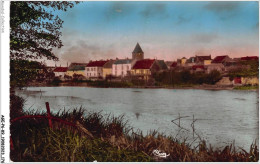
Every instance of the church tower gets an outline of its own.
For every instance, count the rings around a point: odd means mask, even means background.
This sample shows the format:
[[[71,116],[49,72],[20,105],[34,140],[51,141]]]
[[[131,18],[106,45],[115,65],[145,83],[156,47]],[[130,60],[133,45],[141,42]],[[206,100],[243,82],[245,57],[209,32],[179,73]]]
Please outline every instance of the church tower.
[[[140,43],[137,43],[134,50],[133,49],[132,56],[132,60],[136,61],[144,59],[144,53],[141,48],[139,44]]]

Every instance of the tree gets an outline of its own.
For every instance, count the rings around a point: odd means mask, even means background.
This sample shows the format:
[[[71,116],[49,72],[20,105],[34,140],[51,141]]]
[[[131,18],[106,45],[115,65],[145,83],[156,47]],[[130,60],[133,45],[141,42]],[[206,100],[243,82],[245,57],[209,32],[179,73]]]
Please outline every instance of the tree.
[[[221,79],[221,75],[219,71],[215,70],[211,71],[207,76],[205,82],[208,84],[214,84],[220,80]]]
[[[62,45],[62,41],[60,40],[61,34],[60,30],[62,26],[63,22],[59,17],[52,14],[53,11],[58,10],[66,11],[68,8],[72,8],[76,2],[71,2],[63,1],[59,2],[55,1],[12,1],[10,7],[10,29],[11,27],[10,36],[10,55],[11,59],[40,59],[44,57],[53,60],[59,59],[53,54],[52,50],[55,46],[59,48],[64,45]]]
[[[22,87],[27,86],[27,84],[35,79],[40,75],[41,77],[42,72],[45,71],[45,65],[44,65],[41,63],[35,61],[21,60],[11,60],[10,65],[10,83],[11,87]]]

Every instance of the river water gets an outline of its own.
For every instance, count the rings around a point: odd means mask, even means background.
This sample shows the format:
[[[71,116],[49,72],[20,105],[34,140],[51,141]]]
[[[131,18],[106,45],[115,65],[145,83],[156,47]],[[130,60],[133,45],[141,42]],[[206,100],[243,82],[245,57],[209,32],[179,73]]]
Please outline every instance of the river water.
[[[254,91],[245,91],[223,90],[218,91],[187,89],[144,89],[122,88],[99,88],[77,87],[30,87],[23,90],[16,90],[16,94],[25,98],[26,102],[24,110],[42,110],[46,111],[45,106],[45,102],[49,102],[53,112],[63,109],[67,110],[82,106],[89,111],[102,111],[105,115],[110,113],[116,116],[124,114],[130,125],[137,129],[141,130],[145,134],[151,130],[157,130],[168,135],[182,138],[186,136],[190,142],[198,136],[192,132],[191,124],[194,118],[198,120],[195,123],[195,130],[197,134],[213,146],[220,148],[235,141],[235,145],[248,150],[250,145],[256,140],[258,144],[259,124],[259,120],[258,93]],[[179,127],[170,121],[172,121],[180,116],[186,117],[180,120],[180,125],[189,131],[183,130],[178,133]],[[179,124],[179,120],[175,120],[176,124]]]

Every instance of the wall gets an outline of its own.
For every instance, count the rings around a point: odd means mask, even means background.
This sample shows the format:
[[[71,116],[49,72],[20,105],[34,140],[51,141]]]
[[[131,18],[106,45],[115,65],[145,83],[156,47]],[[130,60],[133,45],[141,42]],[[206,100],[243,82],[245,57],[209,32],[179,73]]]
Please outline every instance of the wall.
[[[233,83],[234,82],[230,81],[229,77],[223,77],[221,80],[216,83],[216,85],[232,85]]]
[[[103,68],[103,75],[102,75],[104,79],[105,79],[107,75],[111,75],[112,73],[112,68]]]
[[[210,65],[212,60],[204,60],[204,65]]]
[[[73,77],[73,74],[76,74],[81,75],[85,77],[85,73],[84,70],[79,70],[75,71],[68,71],[67,70],[66,75],[69,76]]]
[[[259,79],[256,77],[242,77],[241,80],[242,85],[259,85]]]
[[[66,72],[54,72],[56,78],[57,77],[64,77],[64,76]]]
[[[85,76],[88,78],[92,78],[93,76],[93,78],[102,77],[103,73],[103,68],[101,67],[85,67],[85,71],[83,72],[85,72]]]
[[[121,76],[123,77],[127,75],[127,72],[131,70],[131,63],[127,64],[113,64],[112,67],[112,74],[113,76],[117,76],[117,77]]]

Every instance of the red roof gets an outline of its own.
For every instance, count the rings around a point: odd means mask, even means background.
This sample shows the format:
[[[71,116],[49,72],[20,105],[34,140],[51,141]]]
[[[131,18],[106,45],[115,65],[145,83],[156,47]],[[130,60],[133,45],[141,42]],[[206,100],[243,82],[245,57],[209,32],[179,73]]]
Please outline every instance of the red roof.
[[[55,72],[66,72],[68,68],[69,67],[57,67],[52,71]]]
[[[248,56],[246,57],[241,57],[241,60],[258,60],[258,56]]]
[[[173,62],[170,67],[176,67],[177,66],[177,62]]]
[[[227,55],[223,56],[216,56],[212,62],[213,63],[222,63],[223,61],[227,56]]]
[[[102,61],[92,61],[88,63],[86,67],[103,67],[106,62],[107,62],[109,61],[104,61],[100,60]]]
[[[155,59],[145,59],[137,61],[133,67],[133,69],[150,69],[152,65],[155,61]]]
[[[191,67],[193,68],[191,69],[195,70],[199,68],[202,69],[206,68],[203,66],[205,65],[195,65]]]

